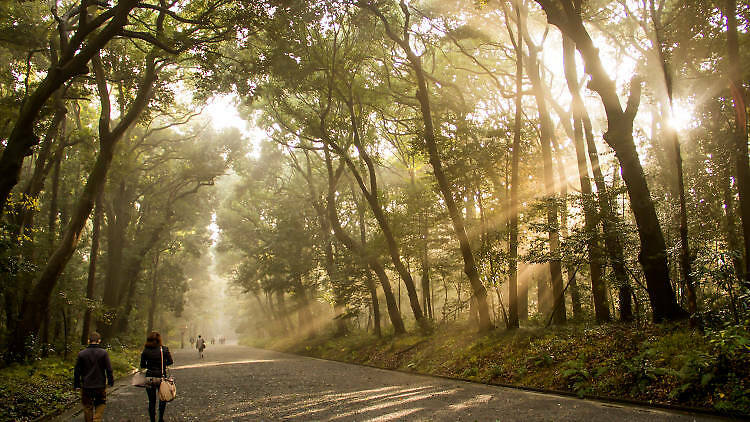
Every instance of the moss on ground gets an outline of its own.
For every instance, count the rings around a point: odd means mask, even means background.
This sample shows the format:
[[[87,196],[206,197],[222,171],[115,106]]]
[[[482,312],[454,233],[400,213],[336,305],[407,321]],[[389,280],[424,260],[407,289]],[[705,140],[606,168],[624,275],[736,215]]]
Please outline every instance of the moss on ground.
[[[73,389],[73,375],[76,353],[72,353],[70,359],[64,360],[59,357],[52,357],[41,359],[30,364],[13,364],[0,370],[0,410],[0,422],[13,421],[28,421],[43,415],[62,410],[79,397]],[[109,350],[110,358],[116,378],[128,374],[135,368],[141,350],[122,347],[115,350]]]
[[[379,339],[368,334],[356,332],[342,337],[323,335],[309,339],[280,340],[269,344],[255,344],[279,350],[321,358],[482,382],[571,392],[582,396],[600,396],[704,408],[735,414],[750,415],[750,331],[745,327],[734,327],[702,333],[681,325],[654,325],[638,328],[622,324],[592,325],[570,325],[558,328],[526,328],[513,331],[497,331],[487,335],[479,335],[462,323],[439,327],[430,335],[415,333],[396,337],[388,336]]]

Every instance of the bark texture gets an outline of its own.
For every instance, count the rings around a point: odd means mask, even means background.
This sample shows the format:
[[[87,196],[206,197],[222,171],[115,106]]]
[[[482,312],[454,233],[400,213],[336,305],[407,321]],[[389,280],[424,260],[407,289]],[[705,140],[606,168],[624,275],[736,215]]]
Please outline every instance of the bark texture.
[[[620,163],[640,239],[641,248],[639,259],[645,276],[647,289],[653,313],[653,321],[658,322],[682,319],[686,314],[677,303],[669,276],[665,241],[635,144],[633,137],[633,122],[640,102],[640,81],[634,80],[631,84],[631,91],[626,109],[622,108],[614,82],[609,78],[591,38],[582,21],[579,9],[569,0],[561,2],[549,0],[536,0],[546,13],[549,22],[559,28],[561,32],[573,40],[585,63],[585,68],[591,79],[587,86],[599,95],[606,112],[608,127],[603,139],[613,148]]]

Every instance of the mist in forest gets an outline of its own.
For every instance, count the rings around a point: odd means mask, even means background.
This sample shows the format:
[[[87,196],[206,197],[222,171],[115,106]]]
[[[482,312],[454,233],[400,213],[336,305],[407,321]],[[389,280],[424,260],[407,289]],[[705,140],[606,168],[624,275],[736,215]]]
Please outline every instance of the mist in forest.
[[[160,331],[171,348],[188,348],[198,334],[213,342],[325,354],[325,350],[365,350],[410,370],[453,347],[471,358],[447,361],[441,371],[484,382],[530,382],[548,365],[555,377],[539,379],[540,387],[738,410],[747,414],[750,301],[750,171],[747,100],[750,77],[750,4],[737,0],[282,1],[187,0],[176,2],[2,2],[0,6],[0,368],[71,359],[95,329],[110,350],[125,353],[141,347],[148,332]],[[517,360],[477,355],[490,348],[518,354]],[[617,343],[617,353],[604,354],[611,339],[643,339]],[[428,360],[400,362],[408,351]],[[605,379],[625,380],[620,391]],[[498,342],[483,349],[471,343]]]

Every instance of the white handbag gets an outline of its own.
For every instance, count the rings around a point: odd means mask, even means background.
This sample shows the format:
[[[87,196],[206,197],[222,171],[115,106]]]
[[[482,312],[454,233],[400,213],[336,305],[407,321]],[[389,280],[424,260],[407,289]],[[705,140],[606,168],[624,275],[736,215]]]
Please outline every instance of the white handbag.
[[[146,377],[144,373],[144,372],[140,371],[136,372],[131,380],[131,385],[137,387],[146,387],[147,381]]]

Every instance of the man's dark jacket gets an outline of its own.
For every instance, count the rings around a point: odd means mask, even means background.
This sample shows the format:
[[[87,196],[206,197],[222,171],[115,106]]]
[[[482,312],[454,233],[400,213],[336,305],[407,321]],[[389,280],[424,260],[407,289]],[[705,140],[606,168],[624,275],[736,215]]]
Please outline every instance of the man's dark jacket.
[[[88,347],[79,352],[74,372],[74,387],[79,388],[94,389],[105,388],[106,384],[113,386],[114,382],[112,366],[106,349],[97,344],[89,344]]]
[[[162,345],[163,353],[163,366],[162,363],[162,354],[159,346],[152,347],[146,346],[141,355],[140,367],[147,369],[146,376],[149,377],[161,377],[166,371],[166,366],[174,364],[168,347]]]

